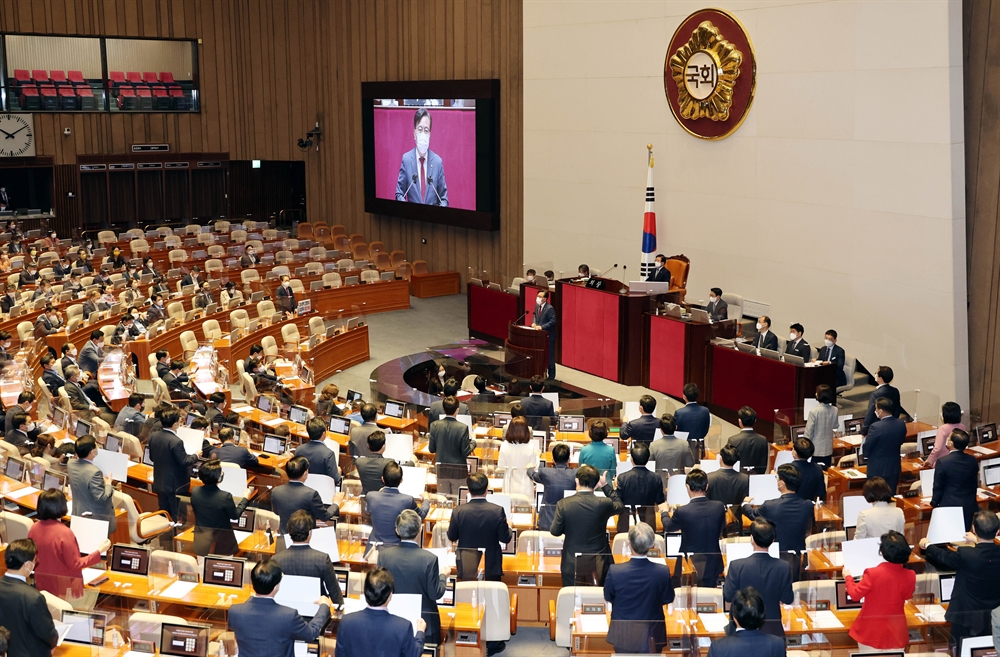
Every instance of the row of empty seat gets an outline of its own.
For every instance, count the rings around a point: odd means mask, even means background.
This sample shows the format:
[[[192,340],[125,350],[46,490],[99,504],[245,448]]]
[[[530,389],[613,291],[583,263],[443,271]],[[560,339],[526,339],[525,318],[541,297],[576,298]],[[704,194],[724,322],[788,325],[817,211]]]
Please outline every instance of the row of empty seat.
[[[175,80],[171,72],[160,72],[158,78],[156,72],[143,72],[140,76],[140,72],[131,72],[109,71],[109,80],[113,87],[131,86],[137,88],[143,86],[180,86],[180,83]]]
[[[11,91],[17,98],[17,103],[22,110],[95,110],[103,108],[103,103],[98,101],[103,95],[103,80],[88,81],[80,71],[70,71],[35,69],[15,69],[11,84]],[[171,72],[143,72],[129,72],[111,71],[108,80],[117,108],[121,110],[191,110],[193,95],[190,81],[177,82]]]
[[[53,84],[57,86],[68,84],[88,86],[89,82],[84,78],[81,71],[68,71],[68,74],[60,70],[52,70],[50,73],[43,69],[34,69],[30,71],[23,69],[15,69],[14,76],[12,81],[15,86],[22,86],[46,84]]]

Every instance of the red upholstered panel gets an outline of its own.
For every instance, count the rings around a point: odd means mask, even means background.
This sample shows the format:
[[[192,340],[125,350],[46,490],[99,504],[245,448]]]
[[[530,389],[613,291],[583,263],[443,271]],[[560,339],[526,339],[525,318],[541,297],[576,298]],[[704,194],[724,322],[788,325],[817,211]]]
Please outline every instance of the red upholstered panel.
[[[774,420],[774,409],[790,409],[796,406],[795,376],[796,366],[726,348],[715,346],[713,350],[712,383],[712,403],[736,411],[746,404],[756,411],[758,418],[769,422]]]
[[[617,295],[573,285],[563,285],[562,322],[558,328],[562,342],[562,364],[610,380],[618,380],[618,358],[619,336],[618,328],[619,300]]]
[[[495,337],[501,340],[506,340],[508,335],[508,324],[519,316],[517,295],[496,291],[481,286],[469,285],[469,308],[468,327],[470,331],[474,331]]]
[[[679,398],[683,392],[685,364],[685,350],[686,324],[680,321],[676,321],[653,315],[650,319],[650,357],[649,370],[650,388]]]

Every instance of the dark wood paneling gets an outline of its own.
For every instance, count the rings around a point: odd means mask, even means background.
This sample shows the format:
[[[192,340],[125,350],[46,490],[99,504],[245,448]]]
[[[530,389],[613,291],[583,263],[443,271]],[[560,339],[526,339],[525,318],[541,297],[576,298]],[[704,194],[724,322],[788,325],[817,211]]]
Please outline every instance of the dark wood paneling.
[[[165,218],[168,222],[191,217],[190,206],[189,170],[165,170],[164,177]]]
[[[53,201],[56,217],[50,224],[60,237],[75,237],[79,235],[82,225],[79,202],[79,184],[78,169],[76,165],[55,165],[53,169]]]
[[[140,225],[144,226],[154,223],[162,222],[164,217],[163,194],[163,169],[159,170],[137,170],[137,182],[136,187],[138,195],[138,202],[137,219]]]
[[[81,206],[82,229],[86,229],[103,226],[108,216],[107,174],[103,172],[80,174],[80,190],[79,195]]]
[[[136,199],[135,176],[134,171],[112,171],[108,173],[109,183],[109,195],[108,202],[109,208],[108,225],[117,232],[122,232],[134,226],[136,218]]]
[[[196,169],[191,171],[191,182],[192,216],[201,218],[203,223],[226,214],[226,169],[219,168],[217,169]]]

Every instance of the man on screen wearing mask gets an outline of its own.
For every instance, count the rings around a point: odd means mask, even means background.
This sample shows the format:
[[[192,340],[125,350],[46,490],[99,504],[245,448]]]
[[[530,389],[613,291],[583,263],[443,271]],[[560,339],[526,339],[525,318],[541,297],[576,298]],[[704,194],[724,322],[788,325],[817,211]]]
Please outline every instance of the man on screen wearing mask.
[[[422,107],[414,113],[414,132],[415,148],[404,154],[401,161],[395,194],[395,200],[448,207],[447,186],[441,157],[429,149],[432,119],[427,109]]]

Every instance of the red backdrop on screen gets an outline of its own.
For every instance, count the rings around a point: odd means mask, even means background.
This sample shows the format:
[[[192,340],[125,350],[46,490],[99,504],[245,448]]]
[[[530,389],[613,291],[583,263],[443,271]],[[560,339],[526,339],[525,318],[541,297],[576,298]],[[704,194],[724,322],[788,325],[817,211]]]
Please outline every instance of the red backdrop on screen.
[[[441,157],[447,186],[449,207],[476,210],[476,149],[475,108],[460,109],[427,107],[432,119],[432,129],[429,149]],[[374,113],[376,197],[395,201],[396,186],[402,155],[415,148],[413,118],[419,107],[376,107]]]

